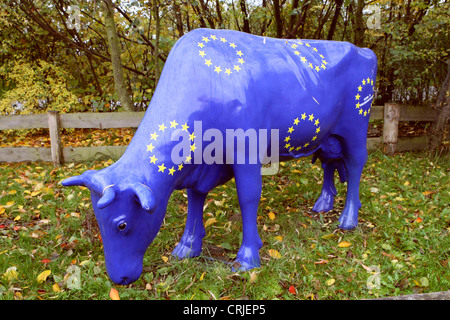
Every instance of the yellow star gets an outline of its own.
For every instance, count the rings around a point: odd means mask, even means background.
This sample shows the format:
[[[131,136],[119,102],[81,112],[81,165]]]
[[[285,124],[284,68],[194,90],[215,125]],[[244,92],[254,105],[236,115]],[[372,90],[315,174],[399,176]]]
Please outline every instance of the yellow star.
[[[299,46],[296,44],[292,44],[292,46],[291,47],[295,49],[296,48]]]
[[[226,69],[225,73],[228,75],[230,75],[232,73],[231,70],[232,69],[227,68]]]
[[[370,83],[370,78],[368,77],[367,79],[367,83]]]
[[[159,135],[155,134],[157,133],[155,131],[152,135],[151,133],[151,139],[156,141],[156,140]]]
[[[234,43],[230,43],[230,47],[235,48],[236,48],[236,45]]]
[[[300,55],[300,52],[296,50],[295,52],[294,50],[295,55]]]
[[[190,151],[195,151],[196,149],[195,143],[193,143],[190,147]]]
[[[321,131],[319,126],[316,130],[317,135],[320,131]]]
[[[309,66],[312,70],[313,68],[313,67],[312,63],[309,63]]]
[[[191,159],[192,159],[191,155],[188,155],[185,160],[185,163],[190,163]]]
[[[306,117],[306,113],[303,113],[301,116],[302,120],[305,120],[307,116]]]
[[[295,147],[293,146],[289,148],[290,153]]]
[[[240,66],[239,65],[235,65],[233,69],[238,72],[241,70]]]
[[[240,56],[244,55],[243,54],[242,51],[238,50],[240,51],[236,51],[236,54]]]
[[[244,64],[244,60],[241,58],[239,58],[238,61],[239,63]]]
[[[220,40],[220,41],[224,43],[228,41],[226,39],[221,37]]]
[[[359,100],[360,96],[358,93],[355,97],[356,100]]]
[[[318,126],[319,124],[319,119],[316,119],[314,123],[315,126]]]
[[[305,148],[309,146],[309,142],[304,145]]]
[[[157,158],[153,155],[154,156],[150,157],[150,163],[156,164]]]
[[[312,140],[313,141],[315,141],[317,139],[317,135],[313,137]]]
[[[362,91],[362,86],[361,85],[358,87],[358,91]]]
[[[200,50],[199,53],[199,55],[203,58],[206,54],[204,51]]]
[[[291,138],[292,137],[288,136],[284,139],[284,142],[289,142],[289,141]]]
[[[183,167],[183,163],[182,162],[179,166],[178,164],[178,171],[181,171]]]
[[[320,67],[319,66],[315,66],[315,69],[318,73],[320,71]]]
[[[324,59],[324,57],[321,53],[320,56],[319,54],[320,58]]]
[[[209,42],[209,39],[207,37],[202,37],[202,41],[207,42],[205,43]]]
[[[159,125],[158,124],[159,130],[159,131],[163,131],[164,133],[164,131],[167,127],[163,124]]]
[[[302,55],[301,60],[302,62],[306,63],[307,61],[307,59],[303,56]]]
[[[314,120],[314,118],[313,114],[310,114],[309,117],[310,118],[307,120],[312,121]]]
[[[367,111],[364,111],[364,116],[367,116]]]
[[[290,145],[291,147],[290,143],[287,143],[285,146],[286,149],[289,149]]]
[[[295,130],[294,129],[293,127],[289,127],[288,132],[291,133]]]
[[[326,67],[323,63],[321,66],[325,71]]]
[[[364,86],[366,83],[366,82],[363,78],[362,83]]]
[[[148,151],[152,152],[155,147],[152,145],[152,144],[151,142],[148,146],[147,144],[147,151]]]
[[[327,61],[326,60],[322,60],[322,63],[325,65],[327,65]],[[323,56],[322,55],[322,57],[323,57]]]
[[[300,146],[296,148],[296,151],[298,151],[303,147]]]
[[[217,72],[218,74],[222,71],[220,67],[221,66],[216,66],[214,70],[214,72]]]
[[[170,128],[176,128],[176,127],[178,124],[175,120],[171,122],[170,121],[170,126],[171,124]]]
[[[205,59],[205,63],[208,67],[212,65],[211,59]]]
[[[183,126],[182,124],[182,131],[187,131],[188,133],[188,130],[187,130],[189,127],[186,122]]]
[[[165,172],[163,171],[167,168],[163,165],[165,164],[163,162],[162,164],[158,166],[158,172]]]
[[[199,42],[198,45],[201,49],[202,48],[205,46],[202,42]]]
[[[169,169],[169,173],[168,174],[173,176],[173,175],[176,170],[175,171],[174,167],[173,167]]]
[[[356,105],[356,109],[359,109],[360,108],[360,104],[359,101]]]
[[[306,46],[309,47],[310,47],[309,43],[305,43]]]
[[[298,125],[299,121],[298,116],[295,120],[294,118],[294,124],[297,125]]]
[[[359,109],[359,114],[363,114],[363,109]]]
[[[189,139],[192,141],[194,141],[194,140],[196,136],[194,135],[194,131],[193,133],[189,135]]]
[[[217,40],[217,37],[215,35],[211,35],[210,38],[213,40]]]
[[[371,84],[373,87],[373,80],[371,80]]]
[[[313,51],[317,52],[318,51],[317,48],[313,47]]]

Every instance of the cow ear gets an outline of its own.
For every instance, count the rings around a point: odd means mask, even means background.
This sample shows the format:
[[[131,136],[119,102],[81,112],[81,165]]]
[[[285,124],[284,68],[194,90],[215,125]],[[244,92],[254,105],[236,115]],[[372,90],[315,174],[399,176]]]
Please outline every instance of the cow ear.
[[[100,209],[103,209],[112,203],[116,196],[114,189],[112,187],[115,185],[111,185],[104,188],[102,197],[100,199],[97,203],[97,207]]]
[[[156,206],[156,202],[152,191],[149,187],[141,183],[135,183],[137,184],[133,185],[132,189],[138,201],[142,208],[150,213],[154,211]]]

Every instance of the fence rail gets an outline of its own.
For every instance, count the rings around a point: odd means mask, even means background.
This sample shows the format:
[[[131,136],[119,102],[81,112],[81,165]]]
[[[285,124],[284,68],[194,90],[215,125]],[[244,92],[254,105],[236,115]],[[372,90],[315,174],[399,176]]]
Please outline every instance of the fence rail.
[[[60,133],[62,128],[95,128],[99,129],[114,128],[138,127],[143,117],[145,112],[92,113],[60,114],[54,111],[50,111],[46,114],[0,116],[0,130],[7,130],[49,128],[51,147],[0,147],[0,162],[52,161],[56,165],[66,162],[75,162],[108,159],[118,159],[125,151],[127,146],[102,146],[80,147],[62,147]],[[398,138],[398,121],[436,121],[437,111],[429,108],[410,106],[401,106],[391,103],[384,106],[373,106],[370,118],[372,120],[384,120],[383,137],[368,138],[367,145],[369,149],[381,148],[384,144],[387,153],[410,151],[425,149],[429,142],[429,136],[424,136],[405,138]]]

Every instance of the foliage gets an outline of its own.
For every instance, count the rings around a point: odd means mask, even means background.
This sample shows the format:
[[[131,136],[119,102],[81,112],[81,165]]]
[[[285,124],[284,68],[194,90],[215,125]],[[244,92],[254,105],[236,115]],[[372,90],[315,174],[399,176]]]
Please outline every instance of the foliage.
[[[346,185],[337,183],[336,212],[313,215],[311,209],[320,192],[322,176],[321,164],[312,164],[308,158],[284,163],[278,175],[265,177],[258,218],[258,229],[264,244],[261,250],[262,267],[248,272],[232,273],[229,263],[235,258],[242,236],[240,216],[234,181],[212,190],[205,205],[206,234],[202,257],[179,261],[169,254],[182,236],[187,207],[185,191],[177,191],[172,195],[162,229],[145,254],[143,275],[136,283],[126,287],[115,286],[107,277],[100,237],[94,218],[88,189],[82,188],[63,188],[58,184],[62,179],[92,169],[99,169],[110,165],[112,161],[83,164],[69,164],[55,169],[51,164],[0,164],[0,299],[240,299],[357,299],[448,290],[450,286],[449,251],[450,222],[448,176],[450,172],[448,157],[432,160],[420,153],[410,153],[388,157],[378,152],[372,152],[363,174],[361,188],[362,207],[358,226],[353,232],[337,230],[337,214],[344,206]]]
[[[156,86],[157,80],[171,48],[178,38],[191,30],[201,27],[235,29],[259,35],[275,37],[330,39],[350,42],[375,50],[379,60],[377,88],[379,105],[391,100],[413,104],[428,104],[434,102],[445,78],[446,62],[449,56],[449,2],[437,0],[392,1],[384,0],[369,1],[357,0],[323,1],[313,0],[231,1],[227,0],[171,1],[115,0],[115,18],[122,54],[126,83],[136,109],[145,109]],[[39,72],[43,61],[60,71],[43,77],[48,81],[61,84],[62,93],[55,93],[63,97],[69,92],[81,102],[76,105],[66,105],[62,102],[53,102],[51,106],[59,109],[104,111],[121,110],[114,89],[110,57],[105,37],[104,18],[101,14],[99,1],[49,0],[13,0],[0,3],[0,65],[3,70],[15,70],[21,74]],[[3,72],[0,76],[0,99],[6,99],[1,105],[7,105],[16,94],[22,99],[28,84],[27,80],[13,81]],[[68,8],[76,4],[80,9],[80,25],[77,29],[70,25],[74,13]],[[367,20],[375,18],[380,19],[379,26],[369,27]],[[373,7],[379,8],[379,16],[375,17]],[[25,96],[32,101],[35,96]],[[7,112],[4,107],[0,112]]]

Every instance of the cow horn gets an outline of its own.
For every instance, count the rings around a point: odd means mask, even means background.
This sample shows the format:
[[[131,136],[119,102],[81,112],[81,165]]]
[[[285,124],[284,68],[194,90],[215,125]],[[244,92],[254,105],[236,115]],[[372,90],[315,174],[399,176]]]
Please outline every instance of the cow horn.
[[[102,197],[100,199],[97,203],[97,207],[100,209],[102,209],[106,207],[111,204],[113,200],[114,200],[116,195],[114,190],[112,187],[115,185],[109,185],[103,189]]]
[[[141,183],[138,183],[133,186],[133,191],[137,197],[142,208],[150,213],[151,213],[155,210],[156,204],[154,196],[152,190],[147,186]]]
[[[87,187],[91,184],[92,180],[92,175],[95,174],[96,170],[88,170],[81,175],[68,178],[62,181],[61,184],[64,186],[83,186]]]

